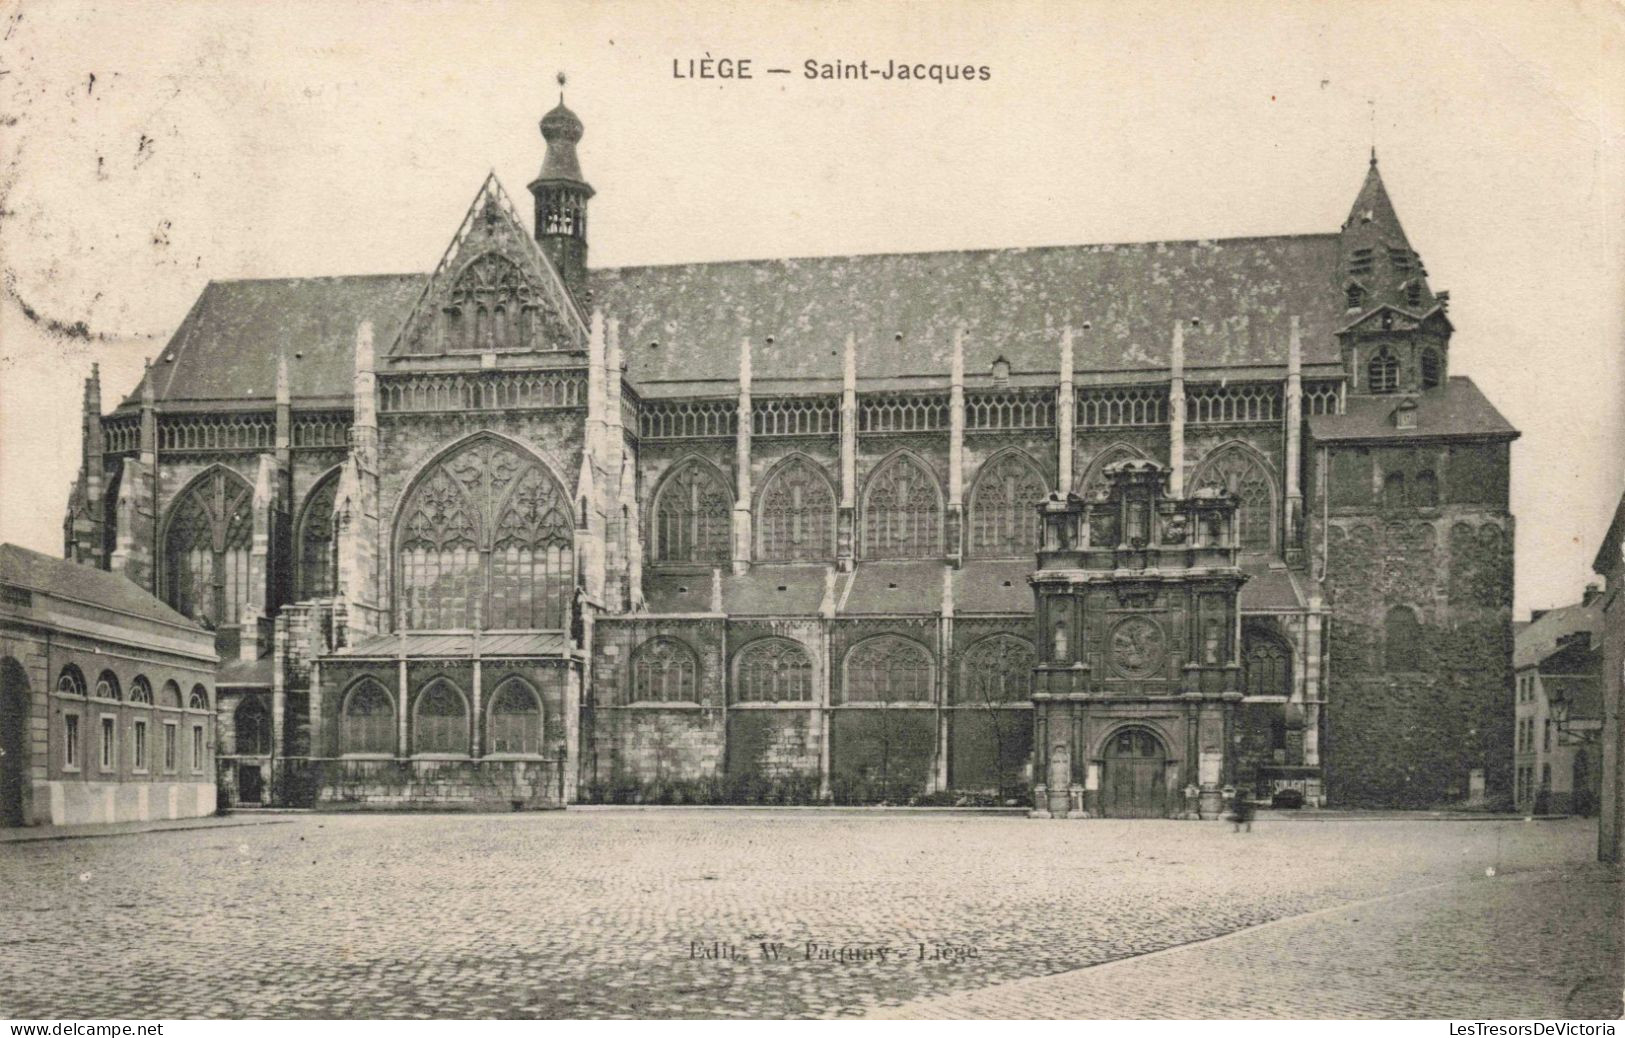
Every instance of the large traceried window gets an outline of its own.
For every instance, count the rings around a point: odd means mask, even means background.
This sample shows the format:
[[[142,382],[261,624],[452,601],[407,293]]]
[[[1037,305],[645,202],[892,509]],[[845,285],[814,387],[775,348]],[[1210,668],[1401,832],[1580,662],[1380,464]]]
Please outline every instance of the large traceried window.
[[[399,586],[404,624],[411,629],[501,628],[508,629],[557,629],[565,627],[573,588],[572,515],[565,495],[539,462],[501,438],[481,435],[454,450],[421,475],[406,500],[398,527]]]
[[[794,641],[781,638],[764,638],[750,643],[740,651],[735,663],[735,698],[737,702],[806,702],[812,699],[812,666],[805,649]]]
[[[338,482],[336,472],[321,481],[309,494],[296,532],[298,567],[296,579],[297,596],[300,600],[329,596],[335,593],[337,571],[333,516]]]
[[[956,698],[958,705],[992,707],[1030,701],[1035,654],[1033,643],[1023,638],[1008,634],[996,634],[979,640],[967,649],[963,658]]]
[[[719,475],[708,464],[692,459],[678,465],[661,484],[654,512],[654,559],[658,562],[685,563],[715,563],[727,561],[731,556],[731,496]]]
[[[700,695],[698,687],[698,661],[692,649],[678,639],[659,637],[643,642],[633,653],[631,661],[632,686],[631,702],[698,702]]]
[[[537,755],[543,752],[544,717],[541,702],[536,692],[527,682],[515,677],[501,682],[492,698],[488,727],[487,753]]]
[[[1192,487],[1222,489],[1238,500],[1237,521],[1242,549],[1248,551],[1269,551],[1274,543],[1275,492],[1273,479],[1254,452],[1237,444],[1221,447],[1204,460],[1192,483]]]
[[[1292,668],[1290,651],[1277,639],[1269,635],[1253,631],[1245,631],[1243,642],[1243,670],[1244,694],[1251,696],[1290,696],[1292,688]]]
[[[447,679],[437,678],[424,687],[415,700],[413,714],[413,752],[417,754],[467,754],[471,748],[467,704],[460,690]]]
[[[1038,508],[1046,494],[1044,482],[1035,466],[1025,456],[1007,452],[990,461],[979,474],[971,498],[971,553],[983,557],[1032,556],[1037,550],[1040,522]]]
[[[928,703],[933,700],[934,680],[934,661],[931,653],[917,641],[897,635],[879,635],[865,640],[853,647],[847,655],[844,668],[844,703]]]
[[[163,589],[166,601],[176,610],[209,628],[237,623],[248,588],[249,557],[252,538],[251,487],[241,476],[216,466],[193,481],[171,507],[164,538]]]
[[[394,754],[396,747],[397,729],[392,695],[378,681],[368,678],[355,685],[345,697],[341,716],[340,735],[341,752],[348,754]]]
[[[920,462],[903,454],[883,464],[869,479],[865,489],[863,507],[864,557],[873,559],[930,558],[941,554],[941,503],[936,480]]]
[[[447,349],[457,351],[486,351],[527,348],[536,340],[540,292],[512,261],[496,253],[484,253],[473,260],[464,268],[448,295],[445,310],[445,344]]]
[[[781,562],[823,561],[834,557],[835,494],[825,476],[807,458],[793,457],[779,465],[768,478],[761,494],[760,512],[757,521],[760,531],[758,560]]]

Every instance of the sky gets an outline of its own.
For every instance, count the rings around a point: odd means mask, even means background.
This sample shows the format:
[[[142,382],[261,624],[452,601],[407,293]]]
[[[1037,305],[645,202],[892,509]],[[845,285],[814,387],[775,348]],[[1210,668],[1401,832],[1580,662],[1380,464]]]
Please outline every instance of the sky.
[[[1523,434],[1513,450],[1517,614],[1578,599],[1625,478],[1625,6],[1598,3],[698,3],[670,9],[643,3],[56,3],[1,4],[0,71],[0,539],[58,555],[66,496],[79,464],[81,380],[98,362],[107,410],[131,390],[209,279],[425,271],[433,267],[488,170],[520,201],[543,156],[536,120],[558,99],[557,72],[587,131],[579,152],[592,185],[591,265],[609,266],[767,257],[1334,232],[1349,211],[1375,143],[1387,187],[1435,288],[1452,292],[1452,373],[1469,375]],[[804,61],[986,65],[990,75],[964,83],[806,80]],[[673,62],[750,59],[752,79],[674,79]]]

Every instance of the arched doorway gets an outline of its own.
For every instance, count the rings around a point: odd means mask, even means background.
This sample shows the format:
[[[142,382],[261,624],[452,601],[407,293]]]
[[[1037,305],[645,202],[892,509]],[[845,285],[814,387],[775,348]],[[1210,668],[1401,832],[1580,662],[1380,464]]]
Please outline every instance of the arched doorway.
[[[1166,752],[1160,739],[1148,729],[1140,727],[1125,727],[1111,734],[1103,748],[1100,793],[1100,812],[1103,817],[1130,818],[1158,818],[1167,816]]]
[[[15,660],[8,657],[0,661],[0,827],[18,827],[26,824],[24,801],[27,793],[29,685],[25,671]]]

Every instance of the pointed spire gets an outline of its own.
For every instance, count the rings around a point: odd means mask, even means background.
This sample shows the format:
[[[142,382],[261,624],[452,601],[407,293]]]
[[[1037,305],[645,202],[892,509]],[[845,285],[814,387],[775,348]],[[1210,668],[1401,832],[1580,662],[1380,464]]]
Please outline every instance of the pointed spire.
[[[149,408],[155,404],[156,394],[154,382],[154,375],[151,358],[144,359],[144,371],[141,386],[142,407]]]
[[[1381,176],[1373,147],[1367,174],[1341,233],[1340,249],[1342,266],[1339,287],[1346,295],[1346,306],[1350,313],[1363,315],[1384,304],[1421,314],[1433,308],[1434,300],[1419,256],[1412,249]]]

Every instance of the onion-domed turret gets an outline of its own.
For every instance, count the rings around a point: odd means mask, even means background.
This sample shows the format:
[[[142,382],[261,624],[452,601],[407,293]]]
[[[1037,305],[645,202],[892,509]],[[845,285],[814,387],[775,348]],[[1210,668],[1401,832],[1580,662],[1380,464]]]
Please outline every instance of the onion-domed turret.
[[[582,122],[564,103],[562,91],[558,105],[544,115],[539,124],[547,148],[539,176],[528,186],[535,199],[535,237],[569,289],[584,306],[587,301],[581,297],[585,286],[587,239],[587,202],[595,193],[582,175],[575,147],[585,131]],[[560,73],[559,82],[563,86],[565,77]]]

